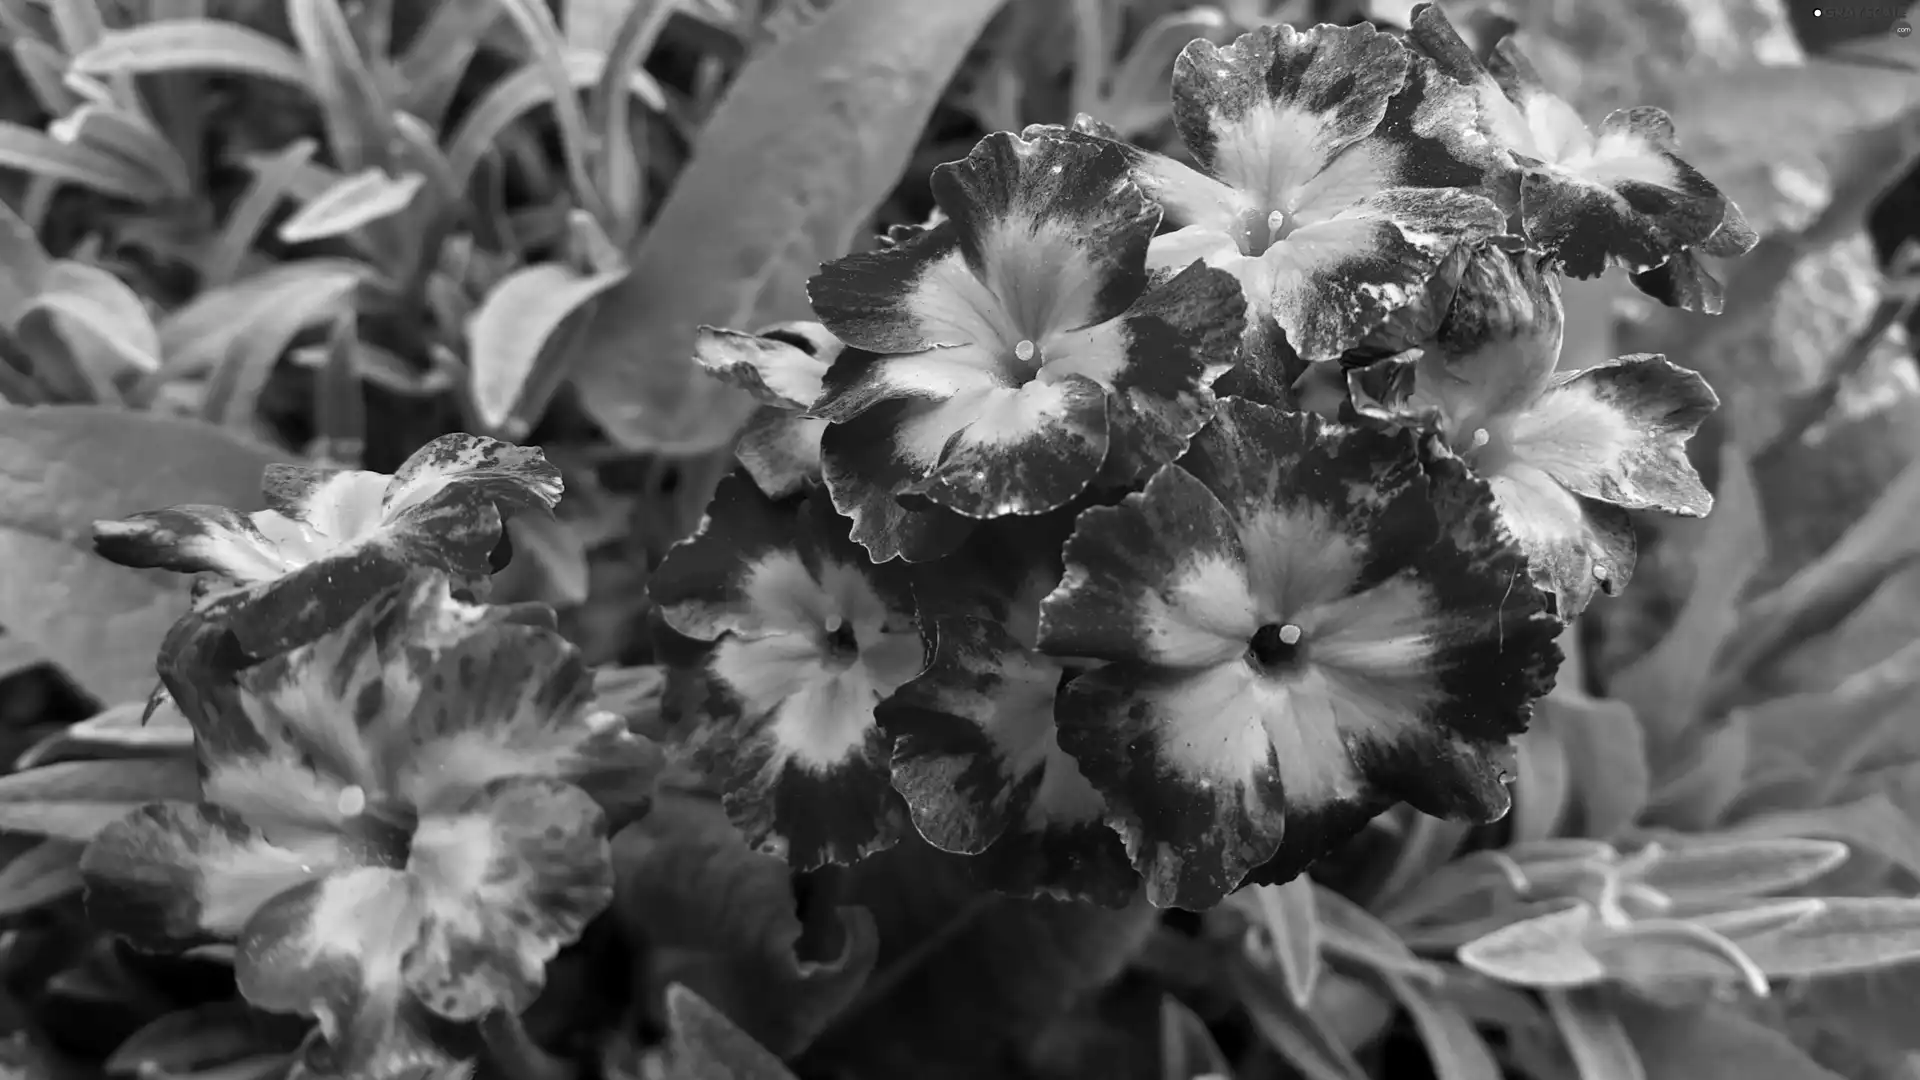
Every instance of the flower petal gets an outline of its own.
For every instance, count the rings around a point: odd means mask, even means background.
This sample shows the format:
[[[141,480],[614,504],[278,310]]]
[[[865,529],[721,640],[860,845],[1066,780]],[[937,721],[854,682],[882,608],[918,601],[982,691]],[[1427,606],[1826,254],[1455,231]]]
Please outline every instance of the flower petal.
[[[1201,38],[1186,46],[1175,63],[1172,98],[1174,122],[1182,140],[1200,167],[1230,186],[1253,194],[1261,209],[1291,209],[1289,198],[1342,153],[1373,132],[1406,79],[1409,56],[1394,38],[1365,24],[1351,27],[1324,25],[1303,31],[1283,24],[1255,29],[1223,48]]]
[[[450,1020],[472,1021],[498,1008],[517,1014],[530,1006],[545,982],[546,964],[612,900],[614,876],[604,814],[591,798],[571,785],[546,779],[508,778],[491,781],[455,812],[423,815],[416,832],[408,870],[421,884],[423,918],[420,939],[402,965],[407,985],[429,1009]]]
[[[437,438],[410,456],[396,471],[386,491],[382,506],[388,522],[393,523],[411,508],[430,502],[437,493],[449,489],[463,490],[500,506],[550,511],[560,498],[564,487],[559,469],[547,461],[538,447],[521,447],[490,438],[458,432]]]
[[[1520,544],[1536,584],[1555,594],[1557,615],[1568,621],[1584,611],[1596,590],[1616,596],[1630,581],[1637,560],[1637,540],[1625,509],[1573,494],[1538,469],[1514,465],[1488,478],[1502,522]]]
[[[1404,441],[1230,399],[1180,464],[1164,470],[1119,508],[1085,512],[1067,549],[1068,577],[1044,606],[1042,645],[1050,650],[1102,646],[1119,662],[1068,683],[1056,710],[1061,744],[1109,800],[1153,902],[1204,909],[1257,869],[1265,876],[1296,873],[1397,798],[1433,815],[1492,821],[1508,809],[1503,777],[1508,738],[1524,728],[1531,700],[1550,686],[1560,625],[1527,582],[1519,548],[1499,528],[1488,489],[1447,458],[1423,470]],[[1296,667],[1264,668],[1256,628],[1290,625],[1301,650]],[[1065,619],[1150,643],[1127,656],[1094,633],[1059,634]],[[1208,649],[1182,648],[1196,623],[1209,624]]]
[[[1716,187],[1675,153],[1672,121],[1663,110],[1645,107],[1616,111],[1602,120],[1591,150],[1555,161],[1526,175],[1522,188],[1522,216],[1529,240],[1557,259],[1570,277],[1596,277],[1614,262],[1637,274],[1655,268],[1680,251],[1705,243],[1722,224],[1726,202]]]
[[[106,828],[89,843],[81,861],[88,912],[96,923],[148,949],[178,949],[237,938],[248,920],[267,900],[321,875],[358,863],[362,856],[337,835],[291,831],[270,839],[227,808],[209,804],[153,803]]]
[[[1083,375],[1068,374],[1061,377],[1036,379],[1017,388],[994,388],[948,403],[968,406],[967,422],[945,440],[934,466],[919,480],[898,490],[896,497],[910,510],[936,506],[973,519],[1042,514],[1066,504],[1083,492],[1099,473],[1108,449],[1107,393],[1101,385]]]
[[[1016,343],[1103,322],[1121,313],[1146,288],[1145,252],[1161,213],[1129,179],[1126,156],[1099,139],[1045,131],[1030,140],[1003,131],[983,138],[965,160],[940,166],[932,174],[933,195],[948,219],[920,238],[886,250],[849,256],[826,265],[808,284],[814,312],[832,333],[853,347],[888,354],[916,352],[940,345],[969,345],[989,349],[1003,363]]]
[[[755,335],[707,326],[699,327],[694,362],[715,378],[750,392],[760,403],[791,410],[806,410],[820,394],[822,378],[843,345],[820,324],[811,322],[790,322],[769,326]]]
[[[1057,744],[1053,716],[1055,694],[1064,677],[1060,663],[1029,651],[1000,625],[980,619],[949,618],[935,624],[933,658],[927,670],[904,686],[876,712],[884,730],[896,739],[892,762],[893,786],[903,795],[921,835],[941,850],[984,856],[977,867],[984,882],[1004,891],[1123,902],[1138,884],[1117,835],[1105,825],[1106,802]]]
[[[236,948],[235,975],[241,995],[258,1009],[315,1016],[337,1072],[353,1076],[391,1054],[406,1032],[398,1020],[406,996],[402,970],[402,959],[420,938],[421,913],[417,882],[405,871],[382,867],[363,867],[340,872],[302,884],[270,900],[251,917]]]
[[[1184,470],[1170,466],[1155,473],[1143,492],[1130,495],[1117,507],[1096,507],[1082,513],[1064,551],[1068,570],[1058,587],[1041,602],[1039,649],[1055,656],[1087,657],[1121,663],[1189,668],[1224,662],[1240,654],[1257,626],[1244,555],[1232,520],[1213,493]]]
[[[1424,297],[1427,284],[1457,244],[1484,241],[1505,227],[1504,214],[1487,198],[1453,189],[1392,188],[1366,198],[1329,220],[1305,225],[1268,250],[1261,260],[1271,277],[1271,313],[1301,357],[1310,361],[1334,359],[1375,330],[1395,311]]]
[[[906,578],[898,567],[873,565],[847,537],[846,525],[817,494],[774,507],[748,485],[735,485],[728,516],[758,520],[781,544],[761,544],[756,536],[731,549],[727,521],[717,509],[699,535],[675,549],[657,577],[675,591],[655,597],[668,616],[704,633],[731,631],[713,649],[707,665],[713,698],[709,717],[693,738],[696,759],[723,780],[729,811],[752,844],[785,857],[799,870],[833,861],[848,862],[892,842],[902,822],[886,775],[887,741],[874,723],[873,707],[921,669],[923,657]],[[669,563],[685,558],[683,577]]]
[[[1508,436],[1516,459],[1546,474],[1574,494],[1631,509],[1653,509],[1690,516],[1705,516],[1713,503],[1686,455],[1685,444],[1719,402],[1704,378],[1655,354],[1636,354],[1565,376],[1526,410],[1513,418]]]
[[[763,492],[771,498],[780,499],[800,494],[810,485],[820,483],[823,477],[821,446],[827,422],[775,407],[764,407],[751,417],[737,438],[734,449],[735,458]]]
[[[119,565],[142,569],[164,569],[182,573],[212,572],[232,581],[249,583],[275,580],[296,565],[280,549],[279,545],[256,525],[253,516],[223,507],[203,505],[184,505],[136,514],[123,519],[95,521],[92,528],[96,553]]]

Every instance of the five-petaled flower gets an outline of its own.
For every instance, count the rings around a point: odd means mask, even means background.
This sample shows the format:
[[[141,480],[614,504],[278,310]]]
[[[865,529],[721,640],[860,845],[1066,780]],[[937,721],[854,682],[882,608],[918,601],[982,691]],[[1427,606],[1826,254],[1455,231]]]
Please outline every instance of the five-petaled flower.
[[[727,809],[752,846],[786,859],[797,871],[855,861],[898,840],[905,817],[888,780],[888,741],[875,722],[874,707],[923,667],[923,648],[902,566],[875,566],[848,536],[848,526],[818,490],[778,501],[768,498],[748,476],[736,472],[722,480],[698,533],[674,546],[652,579],[652,598],[672,630],[714,644],[707,656],[708,713],[691,746],[695,759],[721,780]]]
[[[1636,564],[1635,538],[1627,510],[1654,510],[1697,517],[1707,513],[1713,502],[1687,458],[1685,444],[1719,401],[1701,376],[1655,355],[1629,355],[1583,371],[1556,374],[1563,324],[1557,281],[1538,256],[1488,247],[1469,265],[1435,342],[1423,351],[1348,373],[1356,409],[1368,419],[1437,432],[1445,446],[1490,483],[1502,521],[1519,542],[1538,581],[1556,594],[1560,616],[1571,619],[1587,605],[1596,587],[1612,595],[1626,585]]]
[[[1410,440],[1229,398],[1179,463],[1164,467],[1118,506],[1085,510],[1066,549],[1066,577],[1041,606],[1041,650],[1110,661],[1066,684],[1056,709],[1060,743],[1107,800],[1153,903],[1206,909],[1247,880],[1289,879],[1397,800],[1436,816],[1490,821],[1506,813],[1510,745],[1557,668],[1559,622],[1529,581],[1524,557],[1499,523],[1488,488],[1448,458],[1422,464]]]
[[[192,718],[202,775],[202,802],[150,804],[103,831],[81,860],[89,910],[100,924],[155,950],[232,939],[241,994],[259,1008],[316,1016],[320,1045],[345,1075],[362,1076],[418,1040],[410,1017],[421,1008],[458,1021],[527,1008],[545,981],[545,963],[609,902],[613,888],[605,811],[583,788],[657,771],[658,749],[629,736],[617,716],[592,707],[591,675],[576,651],[549,628],[511,620],[511,610],[455,601],[446,575],[422,571],[368,603],[342,627],[241,673],[231,708]]]
[[[1129,178],[1127,155],[1116,145],[1058,130],[1024,138],[1006,132],[989,135],[964,160],[936,168],[931,185],[946,218],[884,250],[849,256],[826,265],[808,286],[816,316],[847,348],[835,359],[812,413],[831,422],[822,438],[823,477],[836,507],[854,520],[853,537],[880,563],[898,557],[917,562],[950,553],[966,538],[966,521],[1050,512],[1076,498],[1099,478],[1123,483],[1178,454],[1214,407],[1210,385],[1234,364],[1244,302],[1229,275],[1193,265],[1150,291],[1146,252],[1162,213]]]
[[[1483,65],[1436,5],[1422,4],[1415,11],[1407,39],[1452,79],[1470,88],[1478,100],[1481,129],[1507,161],[1489,160],[1489,168],[1518,172],[1520,218],[1530,246],[1554,258],[1567,275],[1583,279],[1599,276],[1610,265],[1625,266],[1638,288],[1669,305],[1715,313],[1721,308],[1721,288],[1693,255],[1737,256],[1751,250],[1758,238],[1735,203],[1679,156],[1673,123],[1666,112],[1650,107],[1615,110],[1593,132],[1568,102],[1550,92],[1511,38],[1501,40]]]
[[[229,603],[233,630],[248,653],[263,657],[302,643],[338,625],[375,594],[402,581],[415,566],[443,570],[464,590],[477,590],[491,574],[490,557],[500,543],[504,507],[550,512],[562,494],[561,474],[539,451],[469,434],[450,434],[433,440],[411,456],[392,474],[277,464],[266,467],[262,487],[268,508],[251,514],[220,506],[183,505],[94,524],[95,549],[120,565],[214,575],[202,581],[201,602],[238,594],[242,603]]]
[[[1487,150],[1477,128],[1472,97],[1390,36],[1369,26],[1296,29],[1285,25],[1256,29],[1223,48],[1199,39],[1182,51],[1172,76],[1174,124],[1199,171],[1164,156],[1128,148],[1133,176],[1178,228],[1153,240],[1149,261],[1156,269],[1177,268],[1199,259],[1235,274],[1245,289],[1254,330],[1276,324],[1299,357],[1309,361],[1334,359],[1418,296],[1454,246],[1492,236],[1506,224],[1500,207],[1480,193]]]

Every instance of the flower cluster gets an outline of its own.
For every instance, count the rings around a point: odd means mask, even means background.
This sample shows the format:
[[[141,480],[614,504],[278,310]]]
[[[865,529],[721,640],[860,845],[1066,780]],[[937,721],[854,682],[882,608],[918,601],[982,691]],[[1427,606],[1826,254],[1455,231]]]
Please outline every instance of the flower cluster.
[[[89,910],[100,924],[151,950],[231,942],[240,992],[255,1006],[318,1019],[297,1075],[387,1079],[450,1060],[428,1034],[428,1016],[463,1022],[526,1009],[544,984],[546,963],[612,899],[609,829],[643,809],[660,754],[594,701],[592,673],[557,631],[550,608],[479,604],[502,529],[502,506],[551,507],[560,496],[559,476],[539,452],[458,434],[432,442],[392,475],[272,466],[264,479],[267,510],[245,515],[223,507],[181,506],[95,526],[100,552],[122,563],[210,573],[158,658],[165,686],[191,723],[201,776],[200,802],[149,804],[95,837],[82,858]]]
[[[1174,121],[1191,163],[1123,142],[1094,118],[993,134],[933,175],[934,219],[823,267],[809,287],[816,322],[702,334],[700,363],[763,402],[700,531],[671,551],[650,585],[667,626],[702,643],[707,709],[689,740],[748,840],[804,869],[862,858],[913,830],[1005,892],[1206,908],[1245,883],[1288,880],[1393,804],[1484,823],[1507,812],[1512,742],[1555,677],[1560,632],[1599,591],[1617,592],[1634,568],[1633,510],[1703,515],[1712,502],[1686,459],[1685,442],[1718,402],[1700,377],[1657,356],[1628,356],[1585,371],[1560,371],[1561,281],[1620,267],[1663,302],[1714,311],[1719,296],[1702,258],[1743,253],[1755,240],[1736,207],[1679,157],[1670,122],[1655,109],[1616,112],[1591,131],[1505,41],[1484,63],[1429,4],[1401,37],[1367,27],[1261,28],[1224,47],[1197,40],[1179,58],[1171,84]]]

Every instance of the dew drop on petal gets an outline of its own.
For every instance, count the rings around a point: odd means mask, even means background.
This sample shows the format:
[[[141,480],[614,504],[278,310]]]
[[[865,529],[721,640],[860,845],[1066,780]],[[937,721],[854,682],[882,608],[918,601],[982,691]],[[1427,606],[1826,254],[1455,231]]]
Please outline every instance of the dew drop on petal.
[[[367,805],[366,793],[360,786],[354,785],[341,790],[337,800],[337,810],[343,817],[355,817],[364,812]]]
[[[1031,362],[1038,351],[1034,341],[1023,339],[1014,348],[1015,355],[1021,362]]]
[[[1279,633],[1280,640],[1288,645],[1295,645],[1301,640],[1302,630],[1298,625],[1290,624],[1280,626]]]

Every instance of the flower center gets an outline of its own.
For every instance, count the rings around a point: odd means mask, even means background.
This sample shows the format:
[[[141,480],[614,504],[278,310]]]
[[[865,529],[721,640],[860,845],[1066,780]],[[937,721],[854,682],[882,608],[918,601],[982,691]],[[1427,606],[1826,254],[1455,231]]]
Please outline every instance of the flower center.
[[[1242,212],[1235,234],[1235,240],[1242,254],[1249,256],[1259,256],[1275,243],[1282,241],[1297,228],[1297,221],[1281,210],[1266,211],[1254,209]]]
[[[825,659],[831,664],[847,667],[859,657],[859,644],[853,628],[843,617],[837,614],[830,614],[823,621]]]
[[[1248,655],[1255,664],[1269,673],[1276,674],[1288,672],[1299,664],[1300,644],[1303,637],[1302,628],[1294,624],[1269,623],[1259,628],[1250,641]]]

